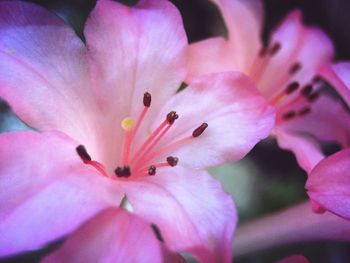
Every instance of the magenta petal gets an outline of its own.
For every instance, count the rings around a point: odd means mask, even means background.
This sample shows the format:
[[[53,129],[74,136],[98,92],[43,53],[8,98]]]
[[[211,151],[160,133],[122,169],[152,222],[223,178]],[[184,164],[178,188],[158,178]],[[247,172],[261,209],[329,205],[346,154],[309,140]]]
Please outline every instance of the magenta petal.
[[[107,209],[91,219],[83,225],[68,238],[60,249],[54,252],[42,261],[46,263],[53,262],[73,262],[77,263],[94,262],[163,262],[162,244],[156,238],[156,236],[151,227],[151,224],[121,209]],[[170,262],[168,257],[165,262]]]
[[[195,171],[176,166],[176,168],[165,168],[159,169],[154,177],[147,177],[125,182],[121,186],[124,190],[132,206],[135,213],[156,224],[159,228],[164,238],[165,242],[172,251],[184,251],[192,254],[201,261],[206,262],[231,262],[232,238],[234,229],[237,221],[237,217],[233,202],[229,195],[224,193],[220,184],[213,179],[204,171]]]
[[[114,188],[113,181],[105,178],[94,169],[82,163],[75,151],[76,143],[59,133],[16,132],[0,135],[0,142],[0,240],[0,256],[8,255],[25,250],[36,249],[72,231],[84,221],[106,207],[119,205],[122,195]]]
[[[306,188],[311,199],[316,202],[324,208],[347,219],[350,219],[350,176],[349,172],[350,166],[350,149],[346,149],[334,154],[320,162],[312,171],[306,184]]]
[[[277,261],[277,263],[309,263],[309,260],[303,256],[301,255],[293,255],[291,256],[290,256],[281,260]]]
[[[275,118],[274,111],[256,89],[254,84],[244,75],[240,73],[227,72],[215,74],[206,75],[193,81],[185,90],[179,93],[170,100],[162,110],[155,124],[160,123],[169,111],[174,110],[178,113],[179,117],[174,124],[164,142],[173,142],[192,135],[192,133],[197,127],[203,123],[207,123],[209,125],[202,135],[176,147],[171,149],[167,154],[177,156],[182,166],[194,168],[199,168],[217,165],[226,161],[234,161],[243,158],[252,148],[256,143],[268,136],[274,124]]]

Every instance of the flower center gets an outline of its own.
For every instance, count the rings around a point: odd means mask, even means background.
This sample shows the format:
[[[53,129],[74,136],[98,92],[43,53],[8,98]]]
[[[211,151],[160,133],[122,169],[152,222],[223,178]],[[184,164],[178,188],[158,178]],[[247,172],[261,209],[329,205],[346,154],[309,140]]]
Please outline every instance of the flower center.
[[[303,86],[297,81],[293,79],[297,73],[302,72],[303,68],[302,64],[298,61],[294,61],[285,70],[281,69],[276,75],[275,82],[269,88],[269,92],[265,92],[264,96],[270,103],[276,107],[277,111],[277,122],[282,122],[290,120],[296,117],[301,117],[311,112],[311,104],[317,100],[319,96],[316,86],[322,82],[321,78],[317,76],[312,77],[310,82]],[[267,47],[264,47],[256,58],[253,64],[249,75],[254,79],[255,83],[259,83],[268,66],[276,55],[282,49],[282,45],[277,42]],[[291,53],[291,61],[292,61],[296,51]]]
[[[179,160],[177,157],[171,156],[166,156],[165,154],[185,144],[198,137],[207,129],[208,125],[207,123],[203,123],[195,129],[193,130],[192,134],[182,138],[160,144],[161,140],[171,129],[179,116],[175,111],[170,111],[165,117],[164,121],[160,123],[158,127],[151,133],[137,149],[131,155],[131,151],[135,137],[144,119],[148,112],[151,105],[152,98],[150,93],[146,92],[143,97],[143,103],[144,107],[139,116],[136,120],[130,117],[124,118],[121,122],[121,127],[124,131],[124,140],[121,157],[119,164],[114,171],[114,175],[120,178],[127,178],[131,176],[152,176],[156,174],[157,170],[163,167],[174,167],[178,164]],[[79,156],[85,164],[91,165],[103,175],[108,177],[108,174],[102,164],[92,159],[83,145],[79,145],[76,149]],[[163,156],[164,155],[164,162],[152,163],[150,162],[154,159]]]

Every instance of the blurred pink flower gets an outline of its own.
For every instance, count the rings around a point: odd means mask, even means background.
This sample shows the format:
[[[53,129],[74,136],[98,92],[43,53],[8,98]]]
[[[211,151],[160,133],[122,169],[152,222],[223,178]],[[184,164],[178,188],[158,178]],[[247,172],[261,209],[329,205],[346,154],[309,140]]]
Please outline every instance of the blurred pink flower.
[[[324,157],[319,142],[337,142],[344,147],[350,130],[350,122],[343,120],[349,119],[349,115],[339,101],[321,94],[320,89],[324,81],[319,77],[320,69],[332,61],[334,51],[332,43],[324,33],[317,28],[303,25],[301,11],[292,11],[277,28],[271,36],[269,45],[265,47],[261,39],[263,20],[262,2],[258,0],[247,1],[233,0],[212,0],[219,8],[227,25],[228,33],[228,39],[218,37],[198,42],[191,45],[190,54],[190,71],[187,79],[190,80],[194,77],[204,73],[237,70],[245,73],[253,79],[263,96],[275,107],[277,112],[276,125],[272,133],[276,136],[280,147],[293,151],[300,165],[308,172]],[[328,111],[331,106],[332,111]]]
[[[36,5],[17,1],[0,1],[0,96],[9,102],[16,114],[30,126],[41,132],[32,131],[8,133],[0,136],[0,255],[9,255],[20,251],[38,248],[49,242],[72,232],[88,219],[107,207],[118,207],[125,193],[134,213],[159,227],[165,242],[171,251],[185,251],[191,253],[200,260],[227,262],[231,261],[231,241],[237,218],[232,200],[203,168],[242,158],[257,142],[267,136],[274,124],[274,111],[259,94],[252,82],[240,73],[224,73],[196,78],[182,93],[177,91],[187,72],[187,42],[180,15],[168,1],[151,0],[141,1],[136,7],[130,8],[108,0],[100,0],[87,20],[84,33],[86,40],[85,45],[66,24],[46,10]]]

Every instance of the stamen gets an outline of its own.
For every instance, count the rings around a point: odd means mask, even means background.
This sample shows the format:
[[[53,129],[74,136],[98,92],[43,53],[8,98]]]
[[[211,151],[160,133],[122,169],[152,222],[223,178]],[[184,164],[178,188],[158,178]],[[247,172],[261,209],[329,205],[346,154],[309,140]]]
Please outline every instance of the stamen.
[[[296,115],[297,114],[293,111],[291,111],[287,112],[288,113],[283,114],[282,118],[285,120],[289,120],[295,117]]]
[[[176,111],[172,111],[168,113],[166,117],[167,120],[169,124],[173,124],[174,123],[176,119],[178,119],[179,116],[177,115]]]
[[[77,148],[76,146],[76,150],[80,158],[81,158],[84,163],[88,163],[87,162],[92,160],[85,147],[86,146],[80,145]]]
[[[126,165],[121,167],[119,166],[114,170],[115,174],[119,177],[124,177],[126,178],[130,176],[131,174],[130,167]]]
[[[281,49],[281,44],[278,42],[276,42],[271,48],[269,51],[270,55],[273,56]]]
[[[298,113],[299,116],[304,116],[312,111],[311,110],[309,107],[304,107],[306,108],[302,108]]]
[[[145,107],[150,107],[151,103],[151,94],[147,92],[145,94],[144,92],[143,103]]]
[[[263,57],[267,54],[268,48],[266,47],[262,47],[259,52],[259,56],[262,57]]]
[[[173,167],[177,165],[178,163],[178,158],[176,157],[170,156],[166,158],[167,163],[171,166]]]
[[[159,228],[158,227],[158,226],[152,223],[151,226],[152,230],[153,230],[156,237],[160,242],[164,243],[164,238],[163,238]]]
[[[156,174],[156,166],[152,165],[151,165],[148,170],[148,174],[152,176]]]
[[[199,127],[194,130],[192,134],[193,137],[198,137],[205,131],[208,126],[208,124],[206,123],[202,123]]]
[[[311,94],[307,97],[307,100],[310,102],[315,102],[319,97],[319,93],[315,92]]]
[[[297,90],[299,87],[299,83],[297,82],[294,82],[290,83],[287,87],[285,91],[286,94],[290,94]]]
[[[310,84],[306,85],[301,91],[301,94],[305,97],[307,97],[311,94],[313,90],[313,86]]]
[[[107,177],[108,177],[108,175],[106,171],[104,166],[100,163],[96,161],[93,161],[91,157],[88,153],[85,147],[86,146],[80,145],[76,148],[77,153],[84,163],[92,166],[97,170],[103,175]]]
[[[323,81],[322,77],[318,75],[317,75],[313,77],[312,82],[314,84],[318,83]]]
[[[301,68],[301,64],[298,62],[294,63],[289,69],[289,74],[292,75],[296,74]]]

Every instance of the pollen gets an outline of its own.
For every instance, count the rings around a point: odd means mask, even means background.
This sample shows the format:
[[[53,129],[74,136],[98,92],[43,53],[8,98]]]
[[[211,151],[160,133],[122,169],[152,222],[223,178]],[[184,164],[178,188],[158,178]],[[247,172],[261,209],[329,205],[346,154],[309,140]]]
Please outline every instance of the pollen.
[[[121,126],[124,130],[129,132],[130,131],[134,128],[136,123],[134,119],[130,117],[127,117],[123,119],[121,123]]]

